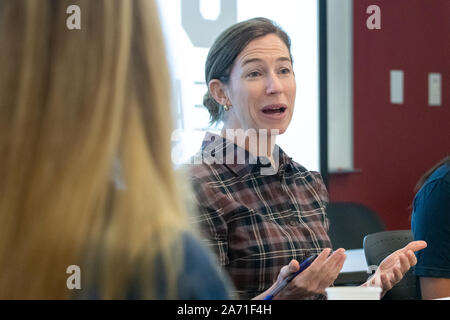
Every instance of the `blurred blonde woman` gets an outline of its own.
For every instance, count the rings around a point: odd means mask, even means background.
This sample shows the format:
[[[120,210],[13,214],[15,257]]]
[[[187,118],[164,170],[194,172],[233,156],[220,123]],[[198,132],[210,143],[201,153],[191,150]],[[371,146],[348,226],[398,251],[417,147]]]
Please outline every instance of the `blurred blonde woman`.
[[[210,256],[197,242],[189,229],[187,215],[180,200],[170,158],[170,141],[171,123],[169,79],[157,10],[154,2],[149,0],[123,1],[76,1],[81,10],[81,30],[70,30],[66,27],[67,9],[74,1],[1,0],[0,5],[0,292],[1,299],[60,299],[76,297],[116,299],[121,298],[218,299],[227,298],[227,281],[223,279]],[[81,290],[69,290],[66,283],[69,276],[66,271],[70,265],[79,265],[81,272]]]

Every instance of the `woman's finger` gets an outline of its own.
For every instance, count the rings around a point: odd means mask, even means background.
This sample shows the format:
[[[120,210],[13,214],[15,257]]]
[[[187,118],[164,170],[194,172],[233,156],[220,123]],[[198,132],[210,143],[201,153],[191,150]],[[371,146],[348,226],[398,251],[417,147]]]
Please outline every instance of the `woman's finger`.
[[[420,241],[413,241],[407,244],[402,250],[406,251],[411,250],[414,252],[421,250],[427,247],[427,243],[424,241],[418,240]]]
[[[336,266],[346,259],[345,250],[341,248],[333,252],[333,254],[328,258],[326,262],[331,266],[334,267]]]
[[[297,260],[293,259],[294,260],[291,260],[289,264],[282,267],[280,271],[278,276],[278,280],[280,281],[299,269],[299,263]]]
[[[406,253],[409,260],[410,265],[411,267],[416,265],[417,263],[417,259],[413,251],[409,250],[408,249],[407,253]]]
[[[382,273],[380,276],[380,279],[379,284],[375,285],[380,287],[384,290],[382,291],[387,291],[391,289],[393,285],[392,280],[391,282],[389,278],[386,274]]]
[[[334,255],[333,259],[328,259],[325,265],[324,266],[324,270],[323,270],[325,278],[326,278],[327,282],[330,282],[330,285],[337,278],[343,266],[346,259],[346,254],[342,251]]]
[[[394,280],[395,278],[393,285],[394,285],[400,281],[403,277],[404,273],[402,270],[403,269],[399,266],[398,266],[394,268]]]
[[[303,273],[309,274],[310,273],[316,273],[320,272],[323,268],[323,266],[331,252],[331,248],[327,248],[323,250],[311,264]]]
[[[339,273],[342,269],[347,257],[345,253],[343,253],[341,258],[338,262],[338,266],[337,266],[339,271]]]
[[[317,257],[311,265],[316,264],[316,265],[320,265],[324,263],[328,258],[329,257],[332,250],[329,248],[325,248]]]
[[[406,254],[403,254],[399,256],[399,266],[400,270],[404,275],[411,267],[409,260]]]

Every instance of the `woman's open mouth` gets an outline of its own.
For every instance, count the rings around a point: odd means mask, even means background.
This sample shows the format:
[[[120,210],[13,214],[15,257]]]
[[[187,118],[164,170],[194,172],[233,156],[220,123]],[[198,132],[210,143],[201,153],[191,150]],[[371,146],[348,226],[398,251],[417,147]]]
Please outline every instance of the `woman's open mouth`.
[[[278,104],[274,105],[268,105],[262,108],[262,113],[267,116],[271,118],[277,118],[277,119],[281,118],[286,114],[287,106],[283,104]]]

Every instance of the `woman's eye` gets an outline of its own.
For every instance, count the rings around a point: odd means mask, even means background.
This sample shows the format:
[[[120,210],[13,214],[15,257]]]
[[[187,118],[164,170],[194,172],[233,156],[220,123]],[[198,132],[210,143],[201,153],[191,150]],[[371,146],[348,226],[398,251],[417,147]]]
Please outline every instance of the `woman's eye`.
[[[282,68],[280,71],[280,73],[284,74],[288,74],[292,72],[291,71],[289,68]]]
[[[254,72],[250,72],[247,76],[251,78],[257,77],[261,75],[261,73],[257,71],[252,71]]]

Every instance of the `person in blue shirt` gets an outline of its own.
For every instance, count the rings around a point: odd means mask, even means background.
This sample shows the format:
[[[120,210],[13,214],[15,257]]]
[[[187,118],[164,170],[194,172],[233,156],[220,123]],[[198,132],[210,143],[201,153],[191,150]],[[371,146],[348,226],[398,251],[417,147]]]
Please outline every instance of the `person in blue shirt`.
[[[419,277],[422,296],[423,299],[434,299],[450,296],[450,155],[440,161],[423,176],[419,181],[416,187],[417,193],[414,198],[411,225],[414,240],[425,240],[428,244],[427,248],[417,252],[417,264],[414,270],[416,275]]]

